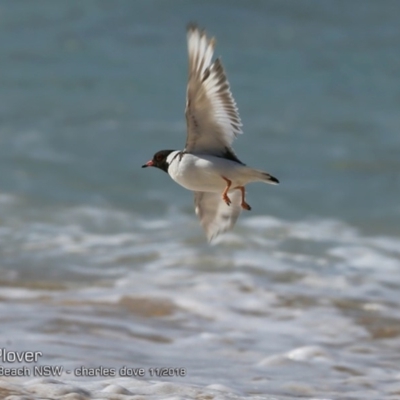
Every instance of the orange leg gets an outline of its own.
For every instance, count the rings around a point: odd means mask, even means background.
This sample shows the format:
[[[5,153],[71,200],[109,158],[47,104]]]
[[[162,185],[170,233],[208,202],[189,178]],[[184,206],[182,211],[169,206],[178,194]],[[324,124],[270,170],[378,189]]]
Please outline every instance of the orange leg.
[[[228,179],[223,176],[221,176],[227,183],[227,185],[222,194],[222,198],[228,206],[231,204],[231,201],[227,194],[231,186],[232,182]]]
[[[242,199],[241,203],[241,207],[246,210],[251,210],[251,206],[247,203],[246,204],[245,197],[245,190],[244,186],[239,186],[234,189],[239,189],[241,191]]]

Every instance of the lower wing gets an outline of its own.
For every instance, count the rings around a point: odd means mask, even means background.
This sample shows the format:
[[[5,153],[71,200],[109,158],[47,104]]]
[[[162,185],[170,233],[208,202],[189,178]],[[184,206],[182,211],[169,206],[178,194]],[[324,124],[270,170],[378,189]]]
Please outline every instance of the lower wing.
[[[232,202],[229,207],[222,199],[221,193],[215,192],[194,192],[195,211],[200,220],[201,225],[205,231],[209,242],[220,234],[233,228],[241,212],[241,194],[239,190],[236,190],[228,193]]]

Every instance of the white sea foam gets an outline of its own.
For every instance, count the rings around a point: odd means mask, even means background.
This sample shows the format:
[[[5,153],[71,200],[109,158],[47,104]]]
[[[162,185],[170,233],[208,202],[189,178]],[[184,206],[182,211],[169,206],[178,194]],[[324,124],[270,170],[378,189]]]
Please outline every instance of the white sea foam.
[[[400,281],[397,247],[398,238],[365,236],[358,230],[340,221],[316,220],[294,222],[265,217],[242,219],[234,232],[222,238],[217,246],[208,246],[193,216],[177,215],[146,221],[133,214],[101,207],[72,207],[60,213],[56,210],[40,222],[31,222],[22,215],[23,230],[13,230],[14,220],[4,219],[5,238],[13,245],[1,251],[19,260],[18,275],[1,272],[0,277],[10,285],[0,291],[0,317],[13,333],[12,348],[25,349],[33,344],[46,355],[46,362],[71,368],[104,365],[119,368],[123,365],[148,368],[159,366],[186,367],[189,379],[155,383],[155,377],[129,383],[121,377],[93,382],[89,379],[70,382],[71,376],[63,376],[60,384],[42,380],[39,386],[19,380],[18,390],[32,397],[55,390],[69,390],[71,396],[79,396],[79,390],[86,390],[92,398],[112,396],[183,397],[208,396],[212,398],[246,398],[245,393],[285,393],[290,399],[305,393],[309,398],[316,397],[318,383],[331,373],[336,377],[326,395],[331,396],[355,370],[361,369],[369,356],[386,363],[392,351],[382,349],[377,341],[369,341],[371,335],[392,335],[393,350],[398,342],[395,325],[400,318],[397,285]],[[22,289],[17,283],[31,273],[34,262],[35,283],[28,280]],[[365,356],[352,350],[354,342],[368,349]],[[371,368],[366,373],[373,383],[375,374]],[[375,327],[387,324],[387,331]],[[390,383],[391,375],[387,372],[385,376]],[[381,379],[376,387],[383,388]],[[25,332],[31,332],[28,341]]]
[[[230,388],[223,385],[213,384],[204,387],[179,383],[160,382],[154,381],[144,381],[132,378],[121,378],[98,380],[86,380],[73,381],[66,378],[62,380],[51,378],[34,379],[20,383],[17,379],[0,379],[0,392],[5,400],[25,400],[27,399],[38,400],[45,398],[53,398],[69,400],[79,400],[89,398],[95,400],[129,400],[146,399],[150,400],[154,399],[177,400],[207,398],[217,400],[237,400],[241,399],[246,400],[274,400],[274,397],[260,396],[247,396],[238,393]]]

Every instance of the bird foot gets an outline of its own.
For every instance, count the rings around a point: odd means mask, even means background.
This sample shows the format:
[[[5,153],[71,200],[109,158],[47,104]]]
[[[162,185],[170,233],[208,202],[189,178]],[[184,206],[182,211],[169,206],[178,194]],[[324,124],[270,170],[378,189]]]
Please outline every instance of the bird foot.
[[[227,183],[227,187],[226,185],[225,189],[222,194],[222,198],[227,205],[229,206],[231,203],[231,201],[227,194],[231,185],[232,181],[227,178],[223,176],[220,177]]]
[[[231,202],[230,197],[229,199],[228,195],[224,194],[222,197],[222,198],[227,205],[230,206]]]
[[[247,203],[244,201],[241,203],[241,207],[246,210],[250,211],[251,210],[251,206]]]

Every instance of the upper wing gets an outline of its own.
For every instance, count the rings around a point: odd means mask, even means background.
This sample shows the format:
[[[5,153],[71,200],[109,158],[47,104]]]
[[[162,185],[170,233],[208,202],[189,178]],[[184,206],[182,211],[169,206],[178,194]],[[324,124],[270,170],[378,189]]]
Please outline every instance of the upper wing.
[[[222,199],[220,193],[208,192],[194,192],[195,211],[199,218],[201,225],[205,231],[209,242],[220,234],[232,228],[236,222],[240,214],[241,210],[240,201],[241,203],[241,196],[239,191],[233,191],[228,193],[232,202],[229,207]]]
[[[237,107],[222,65],[219,59],[211,62],[214,50],[215,42],[214,38],[208,39],[204,31],[199,30],[195,25],[190,25],[187,34],[189,61],[189,79],[187,89],[186,118],[187,122],[187,140],[185,150],[192,152],[204,152],[226,157],[240,162],[237,158],[231,146],[233,139],[242,132],[241,127],[242,126]]]

